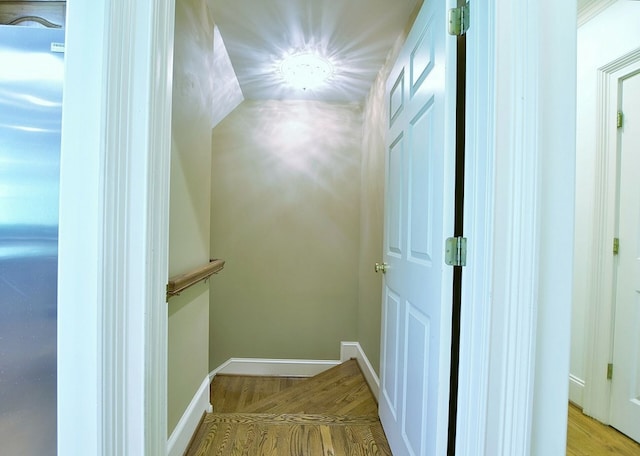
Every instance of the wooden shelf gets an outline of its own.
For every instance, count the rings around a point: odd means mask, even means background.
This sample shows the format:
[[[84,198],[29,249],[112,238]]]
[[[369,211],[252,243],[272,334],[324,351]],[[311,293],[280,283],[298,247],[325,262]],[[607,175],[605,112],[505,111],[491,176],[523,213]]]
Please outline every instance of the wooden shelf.
[[[212,259],[209,263],[186,273],[174,276],[169,279],[166,289],[167,293],[167,301],[170,297],[178,295],[183,291],[201,281],[208,279],[211,275],[216,274],[224,268],[225,261],[220,259]]]

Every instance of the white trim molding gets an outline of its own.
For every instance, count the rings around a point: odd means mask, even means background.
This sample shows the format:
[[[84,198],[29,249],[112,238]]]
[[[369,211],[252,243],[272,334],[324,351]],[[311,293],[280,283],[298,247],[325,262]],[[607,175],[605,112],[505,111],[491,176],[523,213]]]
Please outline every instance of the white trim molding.
[[[167,443],[167,456],[180,456],[185,453],[192,438],[204,413],[210,413],[213,411],[210,402],[210,386],[211,380],[208,375],[203,381],[187,408],[174,429]]]
[[[476,8],[471,4],[471,25],[468,36],[468,74],[472,75],[468,85],[467,144],[470,158],[466,183],[469,190],[465,204],[465,231],[469,241],[468,264],[463,273],[463,290],[458,427],[456,454],[471,456],[538,456],[564,453],[568,395],[573,218],[575,154],[575,36],[566,35],[567,24],[575,24],[576,12],[575,0],[560,5],[550,0],[494,0]]]
[[[165,294],[168,266],[168,217],[170,146],[171,74],[173,30],[173,5],[170,0],[147,3],[120,0],[110,2],[107,9],[108,31],[106,37],[108,66],[106,73],[105,147],[102,182],[104,199],[103,220],[102,333],[103,417],[102,421],[103,451],[107,454],[156,455],[166,452],[166,377],[167,315]]]
[[[231,358],[212,371],[209,376],[212,380],[217,374],[236,375],[259,376],[300,377],[311,377],[338,365],[350,359],[356,359],[366,381],[377,401],[380,387],[379,379],[359,342],[348,342],[342,341],[340,349],[340,360],[321,360],[287,359],[243,358]]]
[[[570,374],[569,379],[569,401],[579,406],[583,403],[584,397],[585,381],[574,375]]]
[[[171,91],[174,9],[173,0],[160,0],[153,2],[131,2],[127,0],[98,0],[87,7],[81,2],[68,6],[61,164],[59,293],[59,374],[58,453],[68,455],[160,455],[166,452],[167,435],[166,400],[167,315],[165,293],[168,265],[168,223]]]
[[[347,342],[343,341],[341,344],[341,362],[344,362],[350,359],[356,359],[366,381],[377,402],[379,398],[380,386],[380,381],[366,354],[359,343],[360,342]]]
[[[262,376],[303,377],[311,377],[340,364],[340,361],[328,360],[277,359],[251,358],[231,358],[212,371],[210,375],[211,380],[217,374],[235,375]]]
[[[494,2],[488,2],[481,8],[474,8],[470,20],[470,26],[467,35],[467,69],[465,181],[464,234],[473,241],[468,244],[467,265],[463,272],[457,428],[456,437],[456,454],[460,456],[479,456],[486,445],[487,410],[489,371],[489,337],[492,302],[489,278],[493,276],[492,266],[493,238],[495,151],[495,101],[495,64]]]
[[[539,229],[538,185],[539,177],[538,118],[539,100],[537,74],[538,55],[537,42],[539,38],[535,13],[530,3],[498,1],[495,9],[496,43],[495,95],[494,102],[496,106],[494,174],[495,178],[494,197],[492,271],[491,288],[493,292],[491,336],[489,346],[489,389],[487,432],[494,437],[486,439],[486,455],[523,455],[530,454],[535,370],[536,314],[537,308]]]
[[[593,259],[590,273],[591,297],[587,311],[587,328],[585,336],[586,358],[585,383],[583,409],[585,413],[604,423],[609,423],[610,397],[610,381],[606,379],[606,365],[611,362],[613,334],[613,303],[611,299],[615,283],[614,274],[614,258],[611,252],[611,241],[616,235],[618,145],[617,112],[619,108],[619,85],[621,80],[640,69],[640,47],[598,69],[597,106],[597,131],[594,197],[593,244]]]
[[[616,0],[580,0],[578,3],[577,22],[578,26],[581,26],[591,19],[598,15],[607,8],[618,1]]]

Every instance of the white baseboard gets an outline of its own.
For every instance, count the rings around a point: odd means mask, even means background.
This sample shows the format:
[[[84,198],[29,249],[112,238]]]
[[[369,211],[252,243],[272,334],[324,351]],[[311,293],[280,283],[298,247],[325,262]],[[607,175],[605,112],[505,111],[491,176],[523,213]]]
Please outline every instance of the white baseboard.
[[[380,399],[379,398],[380,384],[379,379],[362,348],[358,342],[341,342],[341,361],[343,362],[354,357],[358,362],[359,366],[376,400]]]
[[[352,358],[356,359],[373,394],[377,401],[380,388],[379,379],[362,348],[358,342],[341,342],[340,361],[326,360],[269,359],[259,358],[231,358],[210,373],[211,380],[216,374],[267,376],[300,377],[311,377]]]
[[[578,406],[583,407],[583,401],[585,385],[585,381],[575,376],[570,374],[569,383],[569,400]]]
[[[167,443],[167,452],[168,456],[182,456],[187,449],[190,441],[195,432],[204,412],[210,413],[212,409],[210,402],[210,378],[207,376],[194,396],[172,433]]]
[[[312,360],[278,359],[242,358],[231,358],[209,374],[211,379],[217,374],[240,375],[271,376],[296,377],[311,377],[339,364],[341,361],[325,360]]]

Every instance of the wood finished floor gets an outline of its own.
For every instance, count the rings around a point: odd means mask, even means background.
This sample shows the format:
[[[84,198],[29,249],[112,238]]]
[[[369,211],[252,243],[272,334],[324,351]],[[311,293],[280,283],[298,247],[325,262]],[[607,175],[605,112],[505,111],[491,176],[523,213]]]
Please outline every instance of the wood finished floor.
[[[274,377],[216,376],[211,387],[211,401],[214,412],[205,415],[185,455],[191,456],[226,455],[330,456],[347,455],[361,456],[378,455],[392,455],[377,415],[377,405],[355,360],[351,360],[309,379],[282,378]]]
[[[569,405],[569,415],[567,435],[567,456],[640,456],[640,445],[613,428],[605,425],[583,414],[579,408],[572,404]]]
[[[305,455],[336,455],[392,455],[377,415],[377,405],[355,361],[351,360],[310,379],[301,378],[230,376],[221,375],[214,377],[210,398],[214,413],[205,415],[186,453],[187,456],[230,455]],[[567,456],[640,456],[640,445],[614,429],[582,414],[579,408],[569,405]]]

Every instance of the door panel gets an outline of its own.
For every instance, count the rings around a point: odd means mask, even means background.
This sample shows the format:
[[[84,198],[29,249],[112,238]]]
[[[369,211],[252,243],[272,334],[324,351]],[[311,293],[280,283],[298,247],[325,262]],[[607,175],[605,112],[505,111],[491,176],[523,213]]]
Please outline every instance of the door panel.
[[[385,313],[383,317],[384,324],[383,343],[384,350],[382,353],[382,359],[387,361],[382,364],[382,376],[385,380],[384,394],[393,415],[394,420],[397,419],[396,414],[398,403],[398,379],[400,375],[398,360],[399,340],[399,325],[401,312],[400,311],[401,305],[399,297],[387,288],[384,305]]]
[[[410,216],[409,251],[410,261],[419,262],[426,266],[431,266],[433,243],[432,223],[433,217],[432,191],[431,158],[434,152],[432,147],[433,129],[433,99],[432,97],[419,113],[417,117],[412,120],[410,125],[411,151],[411,162],[409,167],[411,171],[410,179],[409,212]]]
[[[405,394],[403,399],[406,412],[403,417],[403,431],[412,454],[421,454],[421,449],[425,447],[427,436],[427,414],[422,412],[430,409],[428,401],[428,393],[427,389],[429,374],[429,319],[413,305],[409,304],[406,327],[407,335],[404,346],[407,351],[405,358],[409,362],[405,364],[406,368],[404,376],[405,385],[404,390]]]
[[[451,276],[445,269],[443,257],[445,233],[453,229],[453,210],[445,212],[444,207],[453,207],[452,192],[444,189],[453,187],[453,170],[445,166],[445,19],[444,2],[425,2],[418,16],[388,80],[387,94],[390,110],[386,166],[384,259],[388,266],[384,281],[380,416],[394,456],[443,454],[446,443],[451,322]]]
[[[640,188],[638,184],[640,169],[640,73],[625,79],[622,83],[622,111],[624,115],[624,125],[620,133],[620,175],[619,206],[619,230],[620,248],[618,258],[616,289],[614,343],[613,363],[614,368],[611,386],[611,425],[615,427],[635,440],[640,442]]]
[[[390,113],[390,126],[394,126],[393,125],[402,111],[404,104],[404,70],[402,70],[394,82],[394,84],[390,91],[389,97]]]
[[[417,41],[410,55],[411,79],[411,90],[412,96],[417,91],[428,76],[434,65],[434,52],[433,29],[431,21],[425,27],[420,37]]]
[[[404,174],[403,170],[404,154],[403,145],[404,147],[403,135],[401,134],[393,143],[390,148],[388,156],[388,176],[387,180],[388,184],[387,191],[388,224],[387,222],[388,231],[387,254],[400,258],[402,254],[403,215],[402,196],[404,185]]]

